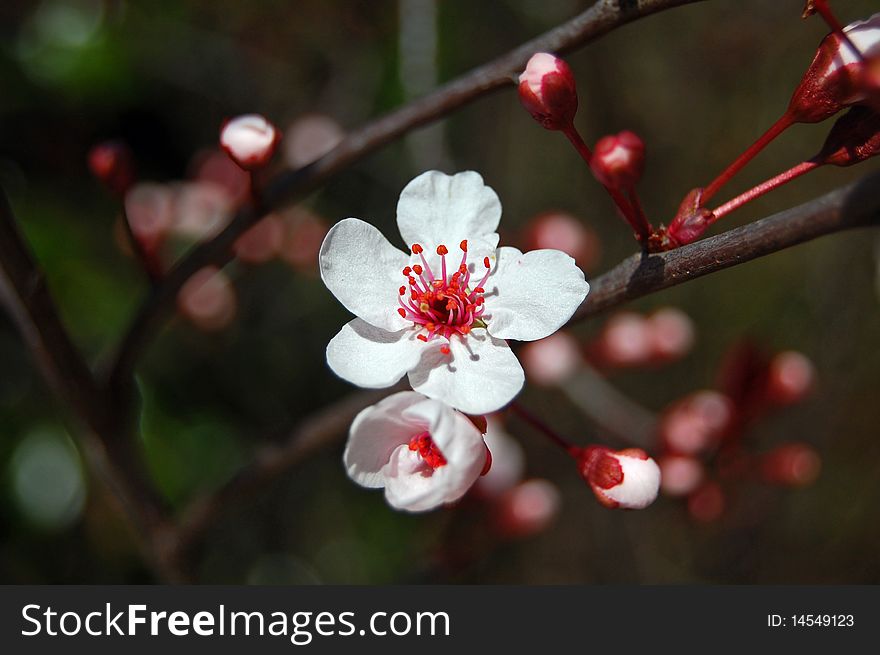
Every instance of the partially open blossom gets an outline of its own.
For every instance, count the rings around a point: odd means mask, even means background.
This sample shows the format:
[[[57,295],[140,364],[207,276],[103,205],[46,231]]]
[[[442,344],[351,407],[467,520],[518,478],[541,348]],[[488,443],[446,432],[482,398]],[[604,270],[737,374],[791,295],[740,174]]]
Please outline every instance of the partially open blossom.
[[[285,234],[285,227],[281,218],[275,214],[270,214],[255,224],[237,239],[233,247],[234,254],[240,261],[251,264],[257,264],[264,263],[274,258],[280,252]]]
[[[471,414],[484,414],[499,409],[513,399],[523,385],[524,372],[505,339],[529,341],[545,338],[563,326],[586,297],[589,286],[572,258],[557,250],[541,250],[523,253],[512,247],[497,248],[501,205],[495,192],[473,171],[450,176],[432,170],[417,177],[402,191],[397,209],[397,223],[405,242],[411,245],[409,254],[396,250],[374,226],[354,218],[345,219],[330,229],[320,251],[321,279],[344,306],[357,316],[332,339],[327,348],[328,365],[337,375],[361,387],[376,388],[390,386],[407,373],[414,390]]]
[[[525,468],[525,456],[523,450],[518,441],[507,433],[501,420],[497,415],[488,415],[487,420],[487,428],[483,438],[491,455],[491,466],[487,472],[479,478],[474,488],[483,498],[496,498],[516,485],[522,478]]]
[[[154,183],[139,183],[132,187],[125,195],[124,201],[125,213],[133,235],[147,252],[153,253],[165,239],[172,227],[174,216],[174,192],[167,186]]]
[[[734,407],[730,400],[724,395],[714,391],[707,390],[694,393],[678,401],[665,410],[660,420],[659,430],[661,439],[665,447],[674,453],[692,455],[710,450],[718,445],[734,418]]]
[[[231,282],[224,272],[210,265],[200,270],[190,277],[178,292],[177,301],[178,311],[200,329],[206,331],[218,331],[228,326],[235,316],[237,305],[235,291]]]
[[[592,446],[584,449],[579,458],[578,463],[581,475],[589,484],[599,502],[608,508],[641,509],[653,503],[659,491],[661,476],[659,465],[644,451],[635,447],[614,452],[606,447]]]
[[[559,331],[546,338],[526,344],[520,351],[520,357],[528,380],[540,385],[549,386],[562,384],[578,371],[583,362],[581,351],[577,340],[567,332]]]
[[[407,391],[394,394],[359,413],[352,424],[343,459],[348,474],[356,483],[369,488],[384,488],[386,501],[394,508],[414,512],[425,511],[459,500],[476,481],[486,464],[487,450],[480,432],[466,416],[439,401],[427,398],[415,392]]]
[[[536,121],[548,130],[559,130],[572,125],[578,104],[575,79],[569,67],[565,61],[548,53],[537,53],[529,59],[525,70],[519,77],[519,96],[522,103]]]
[[[705,476],[705,469],[702,463],[694,457],[678,455],[664,455],[657,460],[661,473],[661,489],[665,495],[677,497],[688,495],[698,488]]]
[[[793,351],[786,351],[776,355],[770,362],[767,373],[766,390],[767,400],[778,405],[789,405],[800,401],[813,389],[816,379],[815,369],[811,361],[803,354]]]
[[[836,33],[831,33],[824,38],[811,64],[792,97],[788,112],[794,122],[818,122],[828,118],[845,108],[868,99],[870,92],[866,82],[869,72],[860,56],[854,52],[848,43]],[[866,60],[880,58],[880,12],[863,21],[857,21],[844,28],[844,32]]]
[[[496,527],[502,536],[520,538],[535,535],[545,530],[557,516],[561,502],[559,491],[552,482],[542,479],[533,479],[521,483],[510,489],[499,499],[496,510]]]
[[[120,141],[107,141],[94,146],[88,154],[88,162],[91,173],[114,194],[118,196],[123,196],[135,182],[135,174],[134,159],[130,149],[126,144]]]
[[[261,115],[249,114],[237,117],[226,122],[221,129],[220,144],[232,160],[242,168],[246,170],[251,170],[265,166],[272,157],[280,139],[280,135],[277,129]]]
[[[598,141],[593,151],[593,157],[591,163],[592,170],[599,182],[608,187],[626,190],[632,189],[640,180],[644,170],[645,154],[645,148],[644,143],[638,135],[630,131],[623,131],[616,135],[606,136]]]
[[[668,361],[680,358],[689,352],[694,342],[694,328],[693,321],[682,311],[674,308],[667,307],[658,310],[647,317],[648,327],[650,335],[652,358],[656,361]]]
[[[807,444],[799,443],[789,443],[778,447],[763,456],[761,462],[761,470],[762,476],[766,481],[787,486],[806,486],[814,482],[818,476],[821,469],[821,459],[817,452]]]
[[[597,264],[600,256],[600,245],[598,235],[591,229],[584,225],[583,221],[570,214],[559,211],[548,211],[537,215],[529,221],[523,235],[523,243],[529,250],[540,249],[550,249],[561,250],[574,258],[579,267],[586,270],[591,269]]]
[[[334,148],[344,138],[344,131],[337,122],[328,116],[317,114],[308,114],[298,118],[286,128],[283,144],[283,154],[287,164],[293,168],[298,168],[311,163],[324,155]]]

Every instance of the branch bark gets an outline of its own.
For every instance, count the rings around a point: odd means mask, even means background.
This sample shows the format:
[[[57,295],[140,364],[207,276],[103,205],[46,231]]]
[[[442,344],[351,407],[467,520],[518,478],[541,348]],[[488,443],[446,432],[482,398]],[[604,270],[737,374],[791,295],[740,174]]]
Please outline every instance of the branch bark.
[[[589,295],[569,323],[576,323],[603,311],[654,292],[800,244],[828,234],[856,228],[880,225],[880,173],[874,173],[850,185],[836,190],[816,199],[766,218],[667,252],[656,254],[637,254],[628,258],[609,271],[592,281]]]
[[[668,9],[705,0],[601,0],[583,13],[506,54],[442,86],[430,94],[352,132],[331,152],[309,165],[297,170],[282,173],[267,185],[264,196],[264,213],[299,199],[348,167],[415,128],[436,120],[488,93],[512,84],[530,56],[539,51],[566,53],[636,19]],[[108,376],[109,386],[125,389],[142,352],[161,322],[173,308],[177,292],[190,276],[206,265],[223,265],[232,259],[231,248],[236,239],[262,216],[247,206],[239,212],[225,230],[213,239],[197,247],[170,271],[163,282],[148,295],[123,338]]]

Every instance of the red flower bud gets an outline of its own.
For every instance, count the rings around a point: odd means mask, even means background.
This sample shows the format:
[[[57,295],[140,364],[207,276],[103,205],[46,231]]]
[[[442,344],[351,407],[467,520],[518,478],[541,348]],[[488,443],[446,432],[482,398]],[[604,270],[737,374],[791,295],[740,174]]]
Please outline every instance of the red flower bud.
[[[523,105],[536,121],[548,130],[560,130],[572,124],[578,105],[576,85],[572,72],[566,62],[548,53],[537,53],[531,57],[524,72],[519,76],[519,96]]]
[[[88,163],[91,173],[107,188],[116,195],[122,197],[135,182],[134,160],[130,149],[126,144],[120,141],[107,141],[94,146],[90,151],[88,157]]]
[[[771,361],[767,369],[766,388],[767,401],[777,405],[789,405],[803,400],[814,387],[816,379],[815,369],[812,363],[807,357],[800,353],[792,351],[778,353]]]
[[[273,155],[281,136],[278,130],[262,116],[255,114],[250,114],[237,117],[226,122],[221,129],[220,144],[232,160],[242,168],[246,170],[253,170],[265,166]]]
[[[821,151],[814,160],[820,163],[844,167],[856,164],[880,153],[880,115],[871,108],[860,106],[856,106],[835,122]]]
[[[594,149],[591,166],[595,176],[602,184],[608,187],[627,190],[631,189],[637,184],[641,177],[644,169],[645,153],[645,147],[641,138],[632,131],[623,131],[618,134],[604,137],[598,141]]]
[[[649,457],[645,451],[635,448],[613,451],[605,447],[593,446],[584,449],[577,461],[581,475],[587,481],[599,502],[609,508],[640,509],[647,507],[656,499],[660,484],[660,469],[654,460]]]
[[[701,236],[709,226],[709,221],[712,217],[712,212],[708,209],[701,206],[703,192],[703,188],[695,188],[688,193],[683,200],[677,213],[666,232],[666,238],[669,243],[661,245],[660,249],[666,249],[683,245],[693,242]]]
[[[828,118],[847,107],[867,99],[869,92],[866,82],[868,70],[862,58],[869,60],[880,57],[880,14],[876,14],[867,20],[854,22],[843,30],[862,55],[855,53],[849,43],[836,33],[831,33],[823,39],[811,64],[794,93],[789,105],[788,113],[793,121],[806,123],[819,122]]]

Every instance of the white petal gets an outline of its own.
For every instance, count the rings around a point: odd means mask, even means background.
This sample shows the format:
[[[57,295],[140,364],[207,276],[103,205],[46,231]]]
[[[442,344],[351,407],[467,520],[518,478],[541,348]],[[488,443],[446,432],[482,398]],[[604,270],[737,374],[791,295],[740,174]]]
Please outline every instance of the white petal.
[[[414,392],[406,391],[394,394],[363,410],[357,415],[352,424],[343,458],[348,474],[354,481],[363,486],[373,488],[383,487],[386,481],[381,469],[389,463],[393,451],[402,444],[407,444],[412,437],[426,429],[427,425],[423,419],[420,426],[418,417],[408,420],[404,411],[414,405],[425,401],[425,397]]]
[[[497,266],[485,284],[486,320],[490,333],[497,338],[527,341],[541,339],[555,332],[567,322],[587,296],[589,285],[584,279],[584,275],[569,255],[557,250],[536,250],[523,254],[517,248],[503,247],[497,250]]]
[[[505,341],[493,337],[481,329],[475,329],[465,338],[454,337],[449,341],[450,355],[442,354],[439,342],[426,348],[419,363],[408,375],[413,389],[429,397],[440,400],[464,412],[471,414],[483,414],[498,410],[511,401],[522,388],[524,381],[523,369]]]
[[[476,240],[489,237],[495,233],[501,217],[501,205],[497,195],[492,188],[484,185],[482,177],[476,172],[468,171],[449,176],[438,171],[427,171],[414,179],[402,190],[397,208],[397,223],[406,246],[410,247],[415,243],[422,245],[427,252],[434,252],[438,245],[446,245],[451,253],[456,253],[461,240]]]
[[[355,385],[368,388],[383,388],[393,385],[406,373],[417,365],[422,354],[424,343],[415,339],[415,331],[409,328],[395,332],[391,332],[375,327],[360,319],[354,319],[344,326],[327,346],[327,362],[332,371],[340,377]]]
[[[399,287],[406,283],[402,273],[410,257],[392,246],[374,226],[355,218],[348,218],[334,225],[327,234],[321,247],[319,258],[321,277],[328,288],[348,310],[371,325],[391,331],[399,330],[407,324],[397,312]]]
[[[650,458],[644,459],[621,455],[616,455],[623,472],[623,482],[609,489],[602,490],[603,494],[608,498],[618,503],[620,507],[630,509],[642,509],[653,503],[657,496],[659,490],[661,475],[659,467],[654,460]]]
[[[441,467],[435,471],[429,468],[416,452],[409,450],[408,446],[400,446],[392,454],[389,464],[384,470],[385,480],[385,496],[388,503],[397,509],[415,512],[420,512],[436,508],[445,503],[446,491],[442,476],[437,473],[447,467]]]

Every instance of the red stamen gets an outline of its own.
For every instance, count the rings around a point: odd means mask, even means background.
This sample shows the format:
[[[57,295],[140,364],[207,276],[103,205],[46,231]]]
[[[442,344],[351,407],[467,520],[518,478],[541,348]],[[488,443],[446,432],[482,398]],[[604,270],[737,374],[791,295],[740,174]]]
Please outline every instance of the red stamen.
[[[413,254],[420,254],[424,251],[423,250],[422,246],[418,244],[413,244],[412,248],[411,249]]]
[[[448,250],[446,246],[442,244],[438,246],[436,251],[438,255],[444,256],[448,254]]]
[[[460,249],[465,252],[467,252],[468,248],[468,241],[465,239],[460,242]]]

